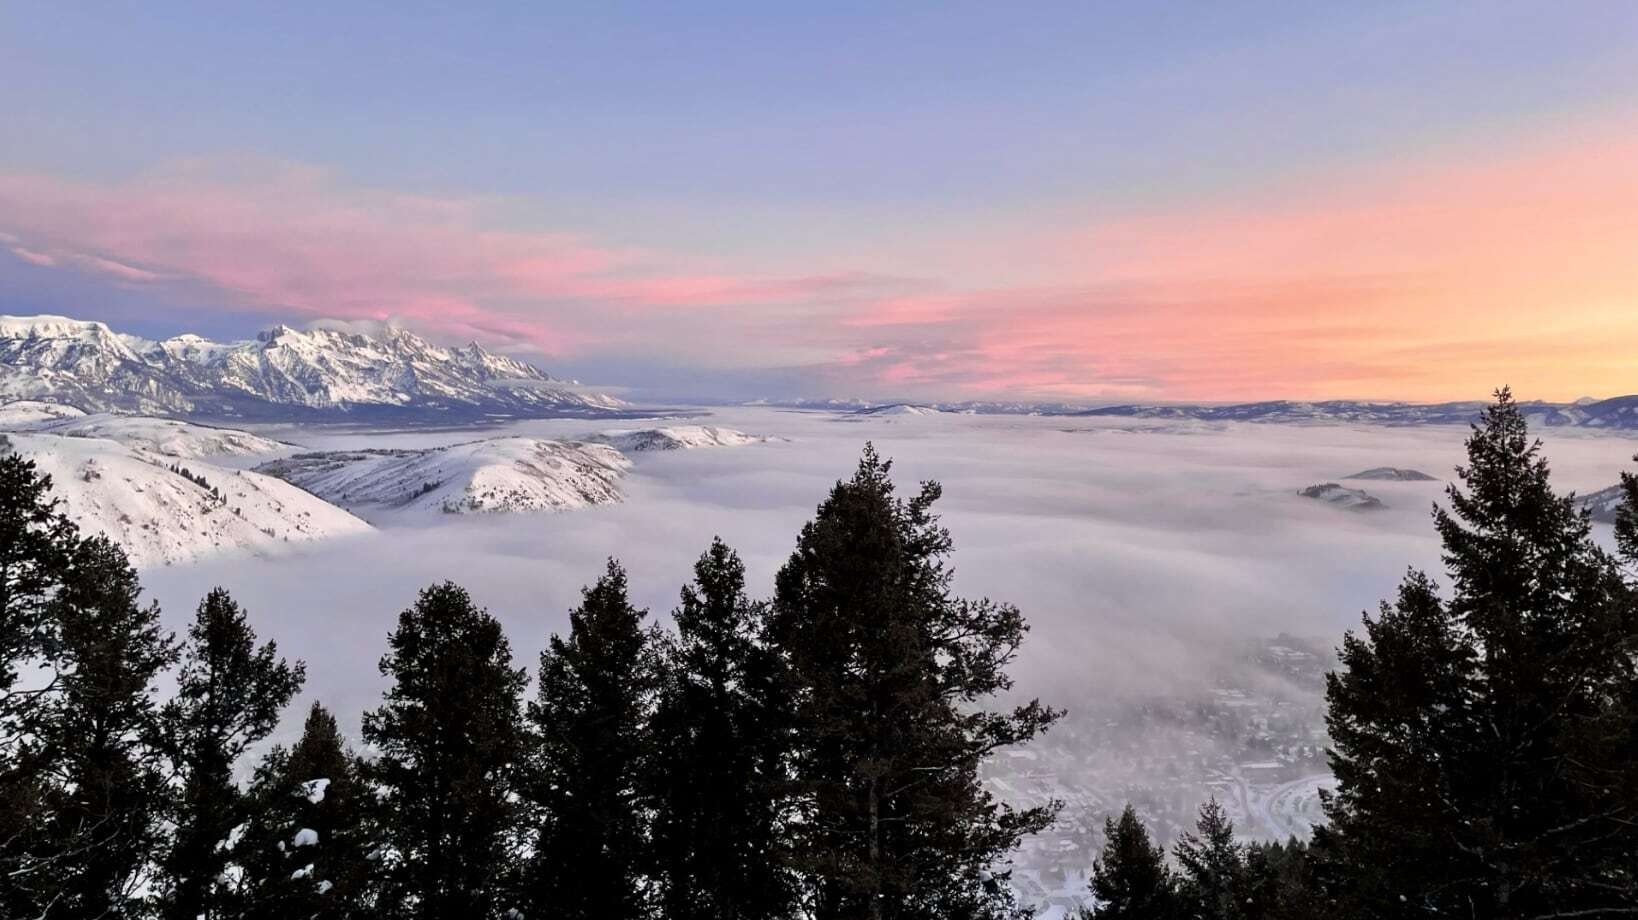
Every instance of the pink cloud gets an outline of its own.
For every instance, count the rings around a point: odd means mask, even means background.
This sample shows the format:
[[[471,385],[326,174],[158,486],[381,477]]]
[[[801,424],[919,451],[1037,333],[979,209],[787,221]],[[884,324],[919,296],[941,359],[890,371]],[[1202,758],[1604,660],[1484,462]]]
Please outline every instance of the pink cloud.
[[[800,367],[845,392],[1061,398],[1455,397],[1506,381],[1533,396],[1630,391],[1630,355],[1638,350],[1638,169],[1638,130],[1619,129],[1544,139],[1533,147],[1423,160],[1271,192],[1243,202],[1096,222],[1071,232],[1001,233],[960,258],[1009,266],[1028,256],[1040,279],[1027,285],[957,288],[924,260],[902,277],[825,265],[783,276],[592,241],[573,233],[503,228],[488,201],[359,190],[318,169],[254,164],[233,169],[196,164],[122,183],[99,184],[39,176],[0,175],[0,237],[17,257],[41,266],[95,272],[132,284],[205,282],[227,293],[229,306],[347,319],[401,319],[438,334],[524,344],[553,353],[653,355],[697,367]]]
[[[12,254],[26,262],[37,266],[46,267],[54,266],[58,263],[56,258],[47,253],[33,251],[20,246],[11,246],[10,250]]]

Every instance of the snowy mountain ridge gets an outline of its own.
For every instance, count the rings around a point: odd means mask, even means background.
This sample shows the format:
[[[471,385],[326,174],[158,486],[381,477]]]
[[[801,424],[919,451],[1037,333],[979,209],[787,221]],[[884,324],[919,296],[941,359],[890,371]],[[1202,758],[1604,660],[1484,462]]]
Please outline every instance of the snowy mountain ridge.
[[[322,327],[300,330],[282,324],[245,341],[219,344],[192,334],[156,341],[116,333],[103,323],[46,315],[22,317],[0,315],[0,398],[40,400],[71,405],[87,411],[182,415],[219,418],[344,417],[360,413],[445,416],[603,414],[626,406],[610,395],[582,391],[575,382],[557,379],[527,363],[486,350],[477,343],[455,348],[436,345],[404,329],[387,327],[370,334]]]
[[[634,465],[624,452],[667,451],[702,447],[747,445],[768,440],[732,429],[703,426],[679,426],[663,428],[610,430],[572,441],[508,435],[431,448],[346,450],[300,453],[263,464],[258,471],[286,480],[332,503],[361,511],[369,510],[480,514],[560,511],[621,502],[626,498],[621,482]]]
[[[500,437],[434,448],[312,452],[264,463],[257,471],[285,480],[337,505],[359,509],[430,511],[453,514],[558,511],[619,502],[625,497],[618,483],[632,464],[623,454],[609,445],[520,437]]]

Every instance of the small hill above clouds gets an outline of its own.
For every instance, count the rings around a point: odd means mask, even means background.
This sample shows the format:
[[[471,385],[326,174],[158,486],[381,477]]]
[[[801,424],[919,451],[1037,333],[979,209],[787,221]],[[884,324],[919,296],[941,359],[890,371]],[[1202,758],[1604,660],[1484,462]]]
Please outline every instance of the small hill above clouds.
[[[1436,477],[1427,474],[1418,470],[1389,467],[1379,467],[1361,471],[1345,478],[1351,480],[1402,481],[1438,481]]]
[[[188,334],[156,342],[113,332],[106,324],[57,316],[0,317],[0,398],[46,400],[92,411],[221,418],[343,417],[360,414],[449,417],[530,416],[607,413],[625,407],[622,401],[551,376],[527,363],[489,352],[477,344],[454,348],[436,345],[406,330],[383,326],[365,331],[331,328],[296,329],[280,325],[244,342],[218,343]]]
[[[1361,490],[1347,488],[1335,483],[1322,483],[1302,489],[1298,494],[1303,497],[1352,511],[1364,511],[1379,510],[1386,507],[1379,499]]]
[[[841,422],[861,422],[874,419],[879,419],[888,421],[945,415],[951,414],[933,406],[912,404],[891,404],[870,406],[858,409],[850,410],[834,419]]]
[[[53,494],[63,500],[66,513],[86,533],[103,533],[123,546],[134,563],[142,567],[190,561],[222,553],[271,555],[286,551],[294,544],[368,532],[369,525],[349,513],[282,481],[260,474],[224,468],[194,459],[185,461],[101,438],[38,432],[0,434],[0,451],[16,451],[53,478]]]
[[[754,444],[770,440],[732,429],[704,426],[677,426],[647,429],[613,429],[578,440],[554,440],[525,437],[499,437],[428,449],[333,451],[302,453],[263,464],[258,470],[290,482],[336,504],[355,509],[450,513],[520,513],[569,510],[624,501],[622,481],[633,465],[622,451],[631,453]]]
[[[608,445],[518,437],[501,437],[430,449],[335,451],[299,454],[263,465],[258,471],[283,479],[336,504],[355,509],[405,510],[463,514],[556,511],[620,502],[625,497],[618,483],[632,464],[619,451]]]
[[[625,452],[659,451],[720,446],[739,446],[768,442],[770,438],[751,435],[739,430],[709,426],[672,426],[646,429],[613,429],[588,436],[585,440],[607,444]]]

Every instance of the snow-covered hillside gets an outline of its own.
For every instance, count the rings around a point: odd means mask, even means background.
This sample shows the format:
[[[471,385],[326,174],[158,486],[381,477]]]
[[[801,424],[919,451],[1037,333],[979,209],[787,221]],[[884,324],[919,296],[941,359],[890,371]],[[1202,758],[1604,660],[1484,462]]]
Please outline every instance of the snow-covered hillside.
[[[0,317],[0,398],[46,399],[87,410],[221,417],[273,417],[294,412],[323,415],[367,409],[425,414],[516,415],[607,411],[625,405],[610,395],[584,392],[572,381],[558,380],[524,362],[489,352],[476,343],[454,349],[433,344],[403,329],[385,326],[368,334],[329,328],[299,330],[280,325],[247,341],[220,344],[189,334],[156,342],[113,332],[105,324],[52,316],[11,317]]]
[[[140,416],[98,414],[63,419],[39,426],[33,430],[72,437],[106,439],[136,449],[168,457],[189,459],[218,456],[255,456],[290,450],[294,446],[240,430],[199,425],[177,420]]]
[[[1379,499],[1362,490],[1350,489],[1335,483],[1322,483],[1302,489],[1299,494],[1303,497],[1327,503],[1333,506],[1354,511],[1364,511],[1381,509],[1386,507]]]
[[[0,431],[13,431],[28,430],[67,419],[76,419],[86,417],[86,412],[72,406],[34,400],[17,400],[0,405]]]
[[[259,470],[295,484],[334,503],[361,510],[369,508],[402,509],[451,513],[554,511],[622,501],[619,481],[632,464],[617,449],[605,444],[512,437],[502,437],[428,449],[339,451],[300,454],[263,465]]]
[[[908,417],[935,416],[940,414],[942,410],[930,406],[910,404],[891,404],[893,405],[874,406],[858,410],[853,414],[863,416],[892,418],[897,417]]]
[[[1605,523],[1614,523],[1619,510],[1625,502],[1625,491],[1619,483],[1578,497],[1578,504],[1589,512],[1593,520]]]
[[[673,426],[647,429],[613,429],[589,436],[586,440],[604,443],[626,452],[657,451],[719,446],[739,446],[767,442],[768,438],[754,436],[735,429],[706,426]]]
[[[124,547],[136,565],[147,566],[188,561],[223,552],[274,554],[295,543],[367,532],[370,526],[351,514],[286,483],[264,475],[189,460],[185,468],[173,458],[101,438],[30,432],[0,435],[0,450],[14,451],[34,461],[40,471],[53,477],[53,494],[62,500],[67,514],[87,533],[104,533]]]

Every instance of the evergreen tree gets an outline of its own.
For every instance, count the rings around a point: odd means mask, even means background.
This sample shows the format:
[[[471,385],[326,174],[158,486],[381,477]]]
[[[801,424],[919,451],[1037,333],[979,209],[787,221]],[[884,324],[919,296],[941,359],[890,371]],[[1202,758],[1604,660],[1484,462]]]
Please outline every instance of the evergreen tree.
[[[0,916],[27,916],[32,902],[30,892],[49,869],[32,850],[42,819],[40,807],[45,791],[37,740],[25,730],[26,714],[54,688],[54,683],[17,685],[21,671],[44,664],[54,631],[47,609],[64,579],[77,534],[60,509],[60,502],[50,496],[51,477],[39,474],[34,463],[11,453],[0,457],[0,877],[12,883],[0,886]]]
[[[656,815],[653,828],[653,846],[662,888],[661,903],[666,920],[747,920],[787,916],[791,905],[790,879],[773,856],[779,845],[780,775],[784,731],[774,701],[772,652],[760,641],[767,605],[750,602],[744,591],[744,567],[738,556],[719,539],[696,561],[694,583],[684,587],[673,617],[678,635],[664,662],[666,677],[654,721]]]
[[[229,856],[221,845],[232,829],[247,820],[247,804],[233,777],[233,768],[248,747],[266,738],[305,679],[304,664],[289,665],[279,657],[273,641],[257,647],[256,636],[241,608],[224,589],[215,588],[200,603],[184,644],[176,697],[164,710],[170,752],[181,784],[172,844],[163,864],[164,915],[180,920],[220,916],[226,894],[220,881]]]
[[[1616,519],[1614,528],[1618,546],[1622,556],[1629,566],[1638,567],[1638,476],[1631,472],[1622,474],[1621,481],[1624,497],[1623,503],[1617,510]]]
[[[498,621],[473,605],[466,591],[448,582],[423,590],[414,606],[402,612],[379,670],[393,682],[381,707],[364,715],[364,739],[380,753],[367,772],[380,791],[386,860],[383,899],[397,914],[433,920],[492,920],[510,908],[507,894],[515,866],[519,811],[515,798],[523,734],[519,702],[526,680],[523,670],[513,668],[510,648]]]
[[[371,916],[373,831],[368,820],[369,801],[359,762],[345,744],[334,716],[316,702],[307,715],[302,735],[293,748],[274,748],[259,765],[250,792],[251,812],[244,832],[230,852],[241,874],[238,889],[239,915],[247,920],[282,920],[293,917],[321,917],[349,920]]]
[[[1195,832],[1185,833],[1175,846],[1175,854],[1181,870],[1180,894],[1186,916],[1203,920],[1236,920],[1252,916],[1247,911],[1250,889],[1243,848],[1235,842],[1233,824],[1214,797],[1201,807]]]
[[[141,905],[135,899],[153,869],[150,864],[162,841],[161,824],[170,799],[162,759],[160,722],[153,694],[154,679],[177,658],[174,640],[160,629],[158,606],[140,604],[138,577],[117,545],[99,535],[79,543],[71,553],[68,572],[50,607],[59,632],[53,662],[60,676],[58,690],[31,715],[29,729],[39,740],[39,764],[45,777],[40,805],[43,815],[38,853],[37,915],[50,918],[127,917],[139,915]]]
[[[1006,713],[985,711],[981,702],[1012,685],[1006,672],[1027,630],[1018,609],[1009,605],[951,597],[946,559],[952,542],[931,511],[941,489],[928,482],[912,500],[896,499],[887,463],[868,445],[855,475],[836,486],[801,533],[796,550],[778,575],[771,631],[782,656],[793,734],[793,820],[788,824],[792,865],[801,875],[805,911],[814,918],[985,918],[1011,915],[1017,909],[1003,862],[1022,837],[1051,823],[1055,805],[1018,811],[995,802],[979,783],[978,766],[996,748],[1023,743],[1044,730],[1058,715],[1035,701]]]
[[[1105,844],[1093,866],[1091,888],[1095,906],[1085,916],[1115,920],[1170,920],[1178,916],[1176,881],[1165,861],[1165,851],[1152,841],[1147,829],[1130,804],[1126,805],[1118,821],[1109,817],[1105,822]]]
[[[1503,389],[1468,439],[1468,464],[1458,469],[1462,485],[1449,489],[1450,508],[1434,512],[1452,588],[1447,602],[1419,572],[1409,575],[1396,602],[1365,622],[1365,635],[1345,637],[1341,670],[1328,678],[1328,717],[1339,789],[1327,806],[1349,890],[1374,916],[1440,913],[1490,917],[1615,916],[1638,902],[1633,853],[1638,852],[1638,801],[1633,778],[1638,726],[1633,714],[1638,609],[1613,560],[1593,542],[1586,515],[1551,489],[1547,465],[1509,393]]]
[[[648,915],[651,898],[642,873],[649,863],[644,805],[639,801],[644,775],[650,769],[648,727],[656,685],[654,637],[641,626],[647,612],[633,608],[628,600],[626,574],[612,559],[602,577],[584,591],[581,605],[570,613],[569,637],[552,636],[540,659],[538,695],[527,711],[536,737],[537,761],[532,793],[542,824],[530,875],[530,900],[536,917],[569,920],[627,920]]]
[[[1349,916],[1322,891],[1308,844],[1293,837],[1284,842],[1260,842],[1247,845],[1245,849],[1246,874],[1248,887],[1247,915],[1258,920],[1308,920],[1316,916]]]
[[[48,603],[62,583],[77,536],[74,526],[60,510],[60,500],[50,497],[51,478],[38,473],[34,462],[13,454],[0,455],[0,721],[1,729],[20,716],[19,708],[26,699],[37,698],[38,694],[13,695],[20,667],[39,659],[45,650],[49,624]],[[11,739],[15,732],[5,731],[4,739]]]

